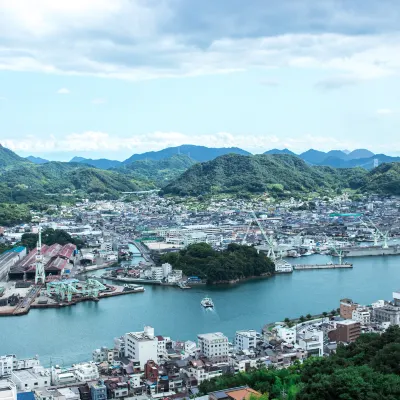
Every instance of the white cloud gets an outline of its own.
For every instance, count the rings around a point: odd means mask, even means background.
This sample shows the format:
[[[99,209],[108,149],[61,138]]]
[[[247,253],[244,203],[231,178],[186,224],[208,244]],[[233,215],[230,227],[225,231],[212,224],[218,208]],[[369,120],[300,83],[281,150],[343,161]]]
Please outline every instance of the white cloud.
[[[381,108],[383,109],[379,109],[375,112],[379,115],[391,115],[395,113],[395,111],[391,109],[385,108]]]
[[[400,34],[395,32],[377,34],[353,35],[349,32],[351,23],[364,25],[372,31],[374,21],[382,26],[381,21],[391,21],[391,10],[374,15],[364,15],[366,11],[360,9],[360,16],[345,7],[335,7],[335,2],[325,1],[323,6],[315,6],[311,1],[304,1],[300,7],[297,1],[286,1],[287,7],[264,7],[260,1],[251,11],[257,19],[258,24],[235,25],[235,18],[241,20],[240,10],[229,7],[223,15],[227,19],[214,21],[205,7],[198,7],[199,17],[211,29],[202,29],[187,22],[187,15],[180,11],[185,2],[167,0],[159,1],[127,0],[73,0],[65,1],[43,0],[1,0],[0,5],[0,70],[31,71],[75,75],[86,75],[133,80],[236,72],[252,68],[285,67],[322,70],[332,72],[333,82],[321,82],[319,87],[332,88],[358,80],[377,78],[400,74]],[[287,21],[287,11],[301,12],[305,16]],[[312,26],[319,23],[332,33],[313,32]],[[297,25],[299,20],[307,19],[307,15],[310,20],[310,28]],[[280,8],[281,20],[274,18],[274,8]],[[257,13],[268,18],[271,24],[258,20]],[[336,75],[348,78],[347,82],[338,82]],[[276,32],[268,32],[268,25],[275,26]],[[280,22],[285,24],[287,30],[278,29]],[[208,7],[215,7],[214,2],[208,2]],[[290,23],[295,28],[290,31]]]
[[[95,105],[99,105],[104,104],[107,102],[105,98],[96,98],[92,100],[91,103]]]
[[[134,135],[127,137],[122,137],[99,131],[88,131],[81,133],[74,133],[58,138],[52,136],[48,139],[39,140],[32,136],[28,136],[16,139],[2,139],[1,144],[15,151],[27,151],[44,153],[92,152],[101,153],[108,158],[110,153],[114,153],[113,157],[118,158],[118,153],[126,152],[137,153],[154,150],[155,151],[168,147],[173,147],[185,144],[204,145],[211,147],[239,147],[255,153],[262,153],[272,148],[287,148],[300,152],[312,147],[325,150],[344,147],[355,148],[361,144],[350,141],[344,141],[329,137],[306,134],[301,135],[297,138],[285,137],[274,135],[258,135],[234,134],[227,132],[218,132],[214,134],[188,134],[177,132],[166,132],[158,131],[140,135]]]
[[[62,88],[58,90],[57,93],[57,94],[66,95],[67,95],[71,93],[69,89],[65,88]]]

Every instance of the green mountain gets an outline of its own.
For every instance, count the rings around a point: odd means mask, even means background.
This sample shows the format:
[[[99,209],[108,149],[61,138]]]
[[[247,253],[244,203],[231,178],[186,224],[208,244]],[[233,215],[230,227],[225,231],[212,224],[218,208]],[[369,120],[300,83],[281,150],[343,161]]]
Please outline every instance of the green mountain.
[[[9,149],[4,147],[0,144],[0,170],[8,169],[20,164],[24,163],[28,164],[31,162],[26,159],[19,156],[15,153]]]
[[[335,169],[328,167],[311,167],[298,157],[284,154],[280,154],[245,156],[229,154],[204,163],[196,164],[163,189],[165,194],[186,195],[193,195],[227,193],[262,193],[266,191],[277,193],[290,192],[290,194],[311,192],[309,191],[321,192],[346,188],[357,189],[366,184],[365,178],[368,172],[360,168],[348,169]]]
[[[362,191],[366,191],[381,194],[400,195],[400,163],[396,162],[381,165],[369,172],[366,178],[365,183],[362,187]]]
[[[34,164],[18,156],[10,150],[0,147],[0,202],[14,202],[18,203],[39,202],[45,202],[49,198],[74,195],[85,196],[91,195],[96,196],[106,196],[117,197],[120,192],[152,189],[156,186],[150,181],[143,182],[131,173],[123,173],[98,169],[79,163],[48,162],[43,164]]]
[[[122,163],[122,162],[116,160],[102,159],[89,159],[81,157],[74,157],[69,161],[71,162],[75,162],[90,165],[97,168],[104,169],[108,169],[115,168],[123,164]]]
[[[130,173],[138,179],[146,181],[152,181],[156,183],[161,187],[163,186],[183,173],[196,163],[196,162],[186,155],[182,154],[176,154],[168,158],[160,160],[154,160],[150,159],[144,160],[138,160],[114,170],[127,173],[126,172]]]
[[[161,160],[179,154],[183,154],[187,155],[194,160],[198,162],[202,162],[211,160],[219,156],[232,153],[246,155],[250,155],[250,153],[246,151],[236,147],[226,148],[211,148],[203,146],[193,145],[182,145],[175,147],[171,147],[158,151],[152,151],[140,154],[135,154],[131,156],[131,157],[124,161],[124,164],[129,164],[135,161],[148,159],[155,160]]]

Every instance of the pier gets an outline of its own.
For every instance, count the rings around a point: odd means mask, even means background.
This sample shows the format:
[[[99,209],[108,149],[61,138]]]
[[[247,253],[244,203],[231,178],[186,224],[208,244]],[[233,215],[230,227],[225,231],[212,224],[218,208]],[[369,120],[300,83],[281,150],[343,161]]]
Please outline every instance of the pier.
[[[353,264],[351,263],[345,263],[343,264],[298,264],[293,266],[294,270],[304,270],[323,269],[328,269],[349,268],[353,268]]]

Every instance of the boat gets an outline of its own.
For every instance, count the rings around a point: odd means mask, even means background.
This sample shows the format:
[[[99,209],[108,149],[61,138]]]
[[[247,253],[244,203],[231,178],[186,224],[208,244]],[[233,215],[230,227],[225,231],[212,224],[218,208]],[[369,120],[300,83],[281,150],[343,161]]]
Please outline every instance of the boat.
[[[213,308],[214,306],[214,304],[211,298],[207,297],[206,297],[202,299],[201,304],[204,308]]]

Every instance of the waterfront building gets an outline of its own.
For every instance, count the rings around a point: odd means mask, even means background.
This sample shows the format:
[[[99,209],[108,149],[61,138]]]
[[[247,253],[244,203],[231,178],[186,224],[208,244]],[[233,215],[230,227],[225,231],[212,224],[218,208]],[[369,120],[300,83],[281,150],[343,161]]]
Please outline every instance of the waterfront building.
[[[152,266],[151,269],[151,279],[161,281],[163,278],[164,277],[163,272],[163,268],[158,266]]]
[[[350,299],[345,298],[340,300],[340,316],[345,319],[352,319],[352,314],[354,310],[358,307],[358,304],[356,303],[352,303],[354,302]]]
[[[0,380],[0,400],[17,400],[17,389],[15,384],[12,380]]]
[[[99,372],[97,367],[95,363],[93,362],[87,362],[89,363],[84,363],[78,364],[74,366],[74,371],[77,381],[82,382],[86,382],[96,380],[100,379],[99,378]]]
[[[154,335],[154,328],[149,326],[145,326],[143,332],[132,332],[125,334],[125,356],[133,360],[138,361],[142,370],[143,370],[144,366],[148,360],[157,360],[158,340]]]
[[[90,386],[91,399],[94,400],[107,400],[107,389],[103,381],[98,381],[100,382],[95,383]]]
[[[370,323],[371,315],[369,309],[364,307],[357,307],[357,309],[353,310],[352,316],[352,320],[359,322],[360,322],[361,325],[366,325]]]
[[[49,387],[51,384],[51,378],[49,370],[46,369],[40,366],[36,366],[31,369],[23,370],[19,370],[13,371],[11,375],[11,379],[16,386],[18,390],[24,391],[29,390],[40,387]]]
[[[200,385],[203,381],[211,379],[223,375],[223,369],[219,366],[208,364],[201,360],[190,360],[186,366],[182,368],[182,372],[186,381],[187,381],[188,386],[196,386]]]
[[[157,346],[157,360],[161,361],[167,358],[168,356],[168,350],[172,349],[172,341],[170,337],[157,336],[158,343]]]
[[[162,267],[163,271],[163,277],[166,278],[172,273],[172,265],[168,263],[163,263],[161,267]]]
[[[113,362],[116,351],[117,350],[111,349],[106,348],[108,347],[102,347],[99,349],[95,349],[92,353],[92,360],[97,363],[106,361],[111,363],[112,362]]]
[[[217,362],[228,362],[228,338],[220,332],[215,333],[201,334],[197,336],[198,338],[198,346],[202,355],[210,360]]]
[[[236,350],[240,351],[247,350],[253,350],[256,348],[257,336],[257,332],[254,330],[240,330],[242,331],[237,331],[235,337],[235,346]]]
[[[71,384],[76,383],[76,376],[72,371],[64,369],[62,369],[58,366],[51,368],[51,377],[52,385],[56,386],[67,385]]]
[[[296,328],[294,327],[291,328],[284,326],[279,325],[276,329],[276,331],[277,337],[281,339],[287,343],[292,343],[292,344],[296,343],[297,336],[296,335]]]
[[[330,340],[340,343],[349,343],[353,342],[360,336],[361,332],[361,326],[360,322],[351,320],[346,320],[342,321],[336,321],[336,329],[328,332],[328,336]]]
[[[13,370],[13,361],[15,357],[14,355],[6,355],[0,357],[0,377],[10,376]]]

